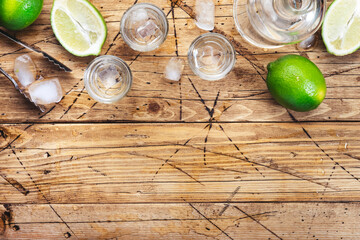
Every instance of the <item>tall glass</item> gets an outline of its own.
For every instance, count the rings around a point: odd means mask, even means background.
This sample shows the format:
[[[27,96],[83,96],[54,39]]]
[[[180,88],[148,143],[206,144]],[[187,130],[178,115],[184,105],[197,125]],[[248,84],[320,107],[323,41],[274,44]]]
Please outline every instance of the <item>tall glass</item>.
[[[234,18],[237,29],[243,38],[254,45],[263,48],[273,48],[280,47],[284,45],[297,43],[310,37],[319,29],[323,20],[326,8],[326,0],[235,0],[234,5]]]

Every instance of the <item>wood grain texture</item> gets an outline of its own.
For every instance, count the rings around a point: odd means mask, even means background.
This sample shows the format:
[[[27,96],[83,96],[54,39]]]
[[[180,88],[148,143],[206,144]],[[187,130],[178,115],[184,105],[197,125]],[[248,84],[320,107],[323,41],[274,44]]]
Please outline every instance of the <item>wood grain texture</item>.
[[[184,239],[268,239],[356,239],[360,237],[358,231],[350,231],[356,229],[360,218],[358,213],[359,203],[338,203],[334,204],[324,203],[304,203],[300,204],[288,203],[268,203],[264,204],[254,203],[250,204],[244,203],[237,203],[231,204],[224,210],[227,205],[219,203],[208,203],[204,204],[183,202],[178,204],[146,204],[96,205],[86,204],[76,205],[70,204],[53,206],[73,230],[73,234],[63,227],[62,223],[47,205],[15,205],[10,207],[11,214],[14,218],[6,231],[5,237],[21,239],[35,239],[42,238],[44,227],[49,232],[48,236],[54,239],[64,239],[71,234],[70,239]],[[14,226],[18,226],[20,230],[16,230]]]
[[[94,57],[78,58],[66,52],[53,35],[49,19],[52,1],[45,0],[43,12],[33,25],[21,32],[12,32],[16,37],[49,53],[73,69],[72,73],[63,73],[44,59],[6,40],[1,38],[0,66],[12,74],[13,60],[24,53],[30,53],[43,77],[59,77],[66,93],[63,100],[50,112],[40,113],[25,100],[4,77],[0,77],[0,239],[190,239],[359,239],[360,167],[360,116],[358,91],[360,87],[360,58],[358,53],[343,57],[336,57],[327,53],[320,36],[315,48],[301,52],[294,45],[272,50],[257,49],[244,42],[236,31],[232,17],[232,0],[216,0],[216,32],[224,34],[234,43],[237,51],[237,62],[233,71],[221,81],[209,82],[199,79],[185,66],[183,78],[177,83],[164,80],[163,71],[168,60],[175,55],[186,60],[187,50],[193,40],[204,32],[196,27],[192,18],[195,0],[149,0],[167,13],[170,28],[168,38],[160,48],[153,52],[139,54],[126,46],[119,33],[119,26],[122,15],[137,0],[91,0],[107,21],[109,35],[101,53],[120,56],[130,65],[134,76],[134,84],[127,97],[113,105],[100,104],[91,99],[84,88],[83,77],[84,69]],[[307,113],[298,113],[287,110],[276,104],[266,89],[266,64],[286,54],[299,54],[308,58],[318,65],[326,79],[328,91],[325,101],[318,109]]]
[[[225,202],[237,186],[241,188],[233,201],[348,201],[359,201],[360,171],[358,167],[360,143],[356,136],[360,134],[357,124],[306,124],[221,124],[213,123],[212,125],[198,124],[89,124],[74,125],[62,124],[51,125],[35,124],[24,131],[25,125],[6,125],[1,130],[7,137],[3,145],[0,160],[2,168],[1,172],[5,177],[1,178],[0,192],[5,193],[11,191],[12,195],[0,194],[0,201],[7,203],[32,203],[48,201],[52,203],[95,203],[99,201],[104,203],[167,202],[181,202],[185,200],[199,202]],[[8,178],[15,179],[29,192],[25,193],[16,185],[7,184]],[[49,136],[56,136],[50,140]]]

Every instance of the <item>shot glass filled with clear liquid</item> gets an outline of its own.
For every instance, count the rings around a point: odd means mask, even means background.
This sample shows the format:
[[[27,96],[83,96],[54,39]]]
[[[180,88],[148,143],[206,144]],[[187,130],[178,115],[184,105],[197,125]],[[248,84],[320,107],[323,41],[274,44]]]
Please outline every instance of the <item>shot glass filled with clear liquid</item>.
[[[261,48],[274,48],[289,44],[293,44],[310,38],[321,26],[324,16],[326,8],[326,0],[235,0],[234,5],[234,18],[237,29],[242,37],[250,43]]]
[[[188,61],[189,65],[193,72],[201,78],[205,80],[213,81],[221,79],[225,77],[233,68],[235,64],[236,60],[236,53],[234,48],[232,44],[223,35],[215,33],[208,33],[202,35],[193,41],[189,49],[188,54]]]
[[[84,76],[84,81],[86,89],[88,93],[92,98],[98,102],[111,104],[116,102],[123,98],[127,94],[131,87],[132,83],[132,74],[130,69],[128,65],[121,59],[115,56],[108,55],[95,58],[89,65],[85,71]]]
[[[158,48],[166,39],[168,32],[168,22],[166,16],[162,10],[156,6],[152,4],[146,3],[140,3],[134,5],[125,12],[121,20],[120,28],[122,37],[125,42],[134,50],[142,52],[146,52],[154,50]]]

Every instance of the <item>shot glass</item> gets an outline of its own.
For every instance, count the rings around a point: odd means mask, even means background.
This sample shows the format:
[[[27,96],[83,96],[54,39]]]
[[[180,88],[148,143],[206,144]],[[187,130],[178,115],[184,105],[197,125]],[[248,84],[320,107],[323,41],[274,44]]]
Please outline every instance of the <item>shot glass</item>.
[[[236,53],[234,48],[232,44],[223,35],[215,33],[207,33],[200,36],[193,41],[189,49],[188,54],[188,59],[189,65],[193,72],[201,78],[205,80],[213,81],[221,79],[225,77],[233,68],[235,64],[236,60]]]
[[[140,3],[134,5],[125,12],[121,20],[120,27],[121,35],[126,44],[131,48],[136,51],[145,52],[152,51],[156,49],[166,40],[168,32],[168,22],[166,16],[162,10],[156,6],[152,4],[146,3]]]
[[[123,98],[127,94],[131,87],[132,83],[132,74],[130,69],[128,65],[121,59],[115,56],[106,55],[98,57],[91,62],[85,71],[84,75],[84,79],[85,87],[91,97],[98,102],[110,104],[118,101]]]

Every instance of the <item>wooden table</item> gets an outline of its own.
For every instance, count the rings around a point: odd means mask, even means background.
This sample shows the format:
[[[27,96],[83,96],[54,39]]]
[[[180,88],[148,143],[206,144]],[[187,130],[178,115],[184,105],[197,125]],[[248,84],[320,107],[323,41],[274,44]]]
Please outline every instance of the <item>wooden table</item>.
[[[53,35],[49,19],[52,1],[45,0],[43,12],[35,23],[24,31],[13,33],[16,37],[53,55],[74,70],[72,74],[65,74],[42,58],[30,53],[44,77],[59,77],[66,93],[63,101],[50,111],[42,114],[24,99],[5,77],[0,76],[0,239],[197,239],[360,239],[359,223],[360,219],[360,125],[360,54],[356,53],[346,57],[336,57],[327,53],[322,42],[309,51],[298,51],[295,46],[266,51],[250,46],[241,39],[232,21],[232,0],[216,0],[216,32],[223,32],[235,45],[238,53],[236,67],[230,75],[221,81],[209,82],[197,78],[186,65],[181,82],[173,82],[163,79],[164,66],[170,58],[177,55],[185,59],[189,45],[196,37],[205,32],[196,27],[192,18],[194,1],[177,1],[177,6],[166,0],[150,1],[163,8],[168,17],[170,28],[169,36],[161,48],[153,52],[140,54],[129,49],[119,35],[119,23],[124,11],[134,4],[133,0],[93,0],[94,5],[100,10],[107,22],[109,34],[102,53],[120,56],[130,65],[134,76],[133,88],[126,98],[114,105],[97,104],[86,92],[82,78],[84,70],[93,57],[81,58],[72,56],[61,47]],[[315,62],[325,75],[328,87],[327,99],[317,110],[307,113],[288,111],[274,102],[266,88],[266,65],[281,56],[292,53],[302,55]],[[1,37],[0,63],[2,68],[12,73],[14,58],[28,51]]]

